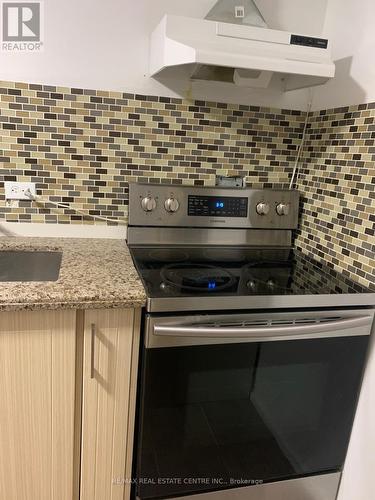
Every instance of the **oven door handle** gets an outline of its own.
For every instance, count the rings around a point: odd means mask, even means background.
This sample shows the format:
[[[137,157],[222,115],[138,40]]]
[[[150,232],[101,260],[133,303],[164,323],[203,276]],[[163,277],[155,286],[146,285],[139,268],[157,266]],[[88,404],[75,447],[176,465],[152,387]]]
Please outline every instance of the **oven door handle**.
[[[305,324],[301,324],[295,323],[291,325],[275,326],[274,325],[258,327],[219,327],[215,326],[211,327],[188,325],[184,326],[172,325],[154,325],[154,335],[159,336],[182,337],[211,338],[245,338],[251,340],[258,341],[284,339],[288,340],[297,339],[304,339],[324,337],[338,337],[370,334],[370,328],[357,330],[360,327],[371,326],[373,320],[373,316],[360,316],[335,320],[327,322],[320,322]]]

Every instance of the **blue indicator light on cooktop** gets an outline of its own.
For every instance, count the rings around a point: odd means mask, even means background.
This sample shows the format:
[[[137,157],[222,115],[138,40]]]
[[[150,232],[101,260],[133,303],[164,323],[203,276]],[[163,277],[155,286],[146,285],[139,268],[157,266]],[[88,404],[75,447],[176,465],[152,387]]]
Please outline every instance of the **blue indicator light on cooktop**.
[[[215,281],[212,281],[208,282],[208,287],[209,289],[213,289],[216,288],[216,283]]]
[[[224,208],[224,202],[218,201],[216,203],[216,208]]]

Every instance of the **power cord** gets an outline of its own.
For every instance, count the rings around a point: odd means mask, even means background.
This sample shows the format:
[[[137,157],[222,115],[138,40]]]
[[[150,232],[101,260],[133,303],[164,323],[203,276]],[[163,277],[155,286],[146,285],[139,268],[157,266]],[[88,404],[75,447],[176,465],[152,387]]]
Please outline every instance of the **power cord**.
[[[24,193],[30,200],[41,204],[45,204],[49,203],[59,208],[63,208],[73,210],[77,213],[83,216],[104,221],[109,222],[120,224],[127,224],[127,218],[125,218],[120,220],[116,220],[101,216],[89,214],[65,204],[52,201],[48,199],[44,199],[43,197],[31,193],[30,189],[25,189]]]
[[[297,182],[298,176],[298,166],[301,153],[303,149],[305,138],[307,127],[309,116],[311,110],[312,104],[312,100],[313,96],[312,93],[312,89],[310,88],[309,90],[310,96],[306,113],[306,115],[301,141],[298,151],[290,183],[289,187],[290,191],[293,187],[293,185]]]

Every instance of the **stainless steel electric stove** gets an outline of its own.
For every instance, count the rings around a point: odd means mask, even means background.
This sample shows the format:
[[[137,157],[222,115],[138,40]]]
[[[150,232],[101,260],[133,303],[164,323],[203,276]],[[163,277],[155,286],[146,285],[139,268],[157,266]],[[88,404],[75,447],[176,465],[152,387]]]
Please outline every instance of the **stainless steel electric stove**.
[[[144,283],[148,298],[143,320],[143,342],[141,355],[138,435],[135,454],[135,496],[140,499],[161,499],[194,496],[198,499],[242,499],[335,500],[350,435],[374,315],[375,291],[363,287],[324,265],[293,249],[293,231],[298,227],[299,195],[297,191],[210,188],[131,184],[130,191],[128,242],[135,264]]]

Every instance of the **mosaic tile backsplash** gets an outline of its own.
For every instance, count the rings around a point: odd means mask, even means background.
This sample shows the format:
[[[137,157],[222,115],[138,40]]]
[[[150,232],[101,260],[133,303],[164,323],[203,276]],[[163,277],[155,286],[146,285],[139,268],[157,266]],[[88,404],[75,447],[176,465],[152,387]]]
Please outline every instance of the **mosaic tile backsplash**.
[[[111,218],[114,224],[127,216],[128,181],[214,185],[216,175],[243,175],[252,187],[287,188],[301,137],[305,114],[298,111],[280,110],[248,106],[89,90],[64,88],[20,83],[0,82],[0,221],[90,224],[101,224],[74,212],[74,207],[87,213]],[[374,284],[375,161],[375,104],[369,104],[311,113],[297,187],[302,192],[301,222],[296,244],[303,252],[325,261],[334,268],[365,285]],[[3,184],[6,180],[36,182],[38,194],[53,201],[67,204],[70,208],[58,209],[49,204],[22,202],[17,209],[5,207]]]
[[[375,283],[375,103],[361,105],[328,110],[312,113],[309,121],[299,178],[298,188],[303,195],[300,228],[296,243],[304,252],[322,261],[366,286]]]
[[[1,129],[0,176],[0,216],[8,221],[59,223],[82,223],[83,218],[71,209],[57,209],[52,206],[23,202],[18,210],[5,208],[2,181],[14,180],[37,183],[37,194],[92,214],[117,219],[126,216],[128,199],[128,182],[141,180],[150,182],[215,185],[215,175],[243,175],[252,186],[287,187],[303,127],[304,115],[298,111],[278,110],[248,106],[196,101],[192,102],[178,99],[17,83],[1,82],[0,87],[0,125]]]

